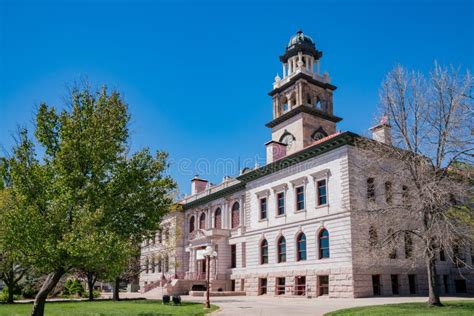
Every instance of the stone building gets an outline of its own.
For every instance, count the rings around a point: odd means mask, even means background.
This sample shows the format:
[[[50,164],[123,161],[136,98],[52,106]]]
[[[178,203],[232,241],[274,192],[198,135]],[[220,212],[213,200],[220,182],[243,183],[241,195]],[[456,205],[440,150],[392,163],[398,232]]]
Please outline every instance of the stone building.
[[[248,295],[291,295],[342,297],[361,297],[377,295],[418,295],[427,293],[426,274],[423,263],[409,264],[402,251],[397,259],[382,260],[373,268],[364,249],[357,241],[368,241],[369,227],[350,210],[364,202],[368,195],[359,192],[368,189],[367,181],[351,176],[356,173],[350,162],[359,159],[359,152],[354,146],[354,140],[362,137],[354,133],[338,131],[336,124],[343,119],[334,114],[333,95],[336,89],[327,73],[320,74],[320,60],[322,55],[311,38],[300,31],[290,39],[284,54],[280,57],[283,67],[282,77],[276,76],[270,95],[272,99],[273,117],[266,125],[271,131],[271,140],[266,143],[266,162],[264,166],[244,170],[235,178],[226,177],[222,183],[213,186],[198,177],[192,179],[192,194],[180,201],[184,211],[172,214],[167,220],[175,219],[181,233],[173,257],[180,263],[164,277],[161,270],[142,272],[140,283],[143,291],[165,284],[168,293],[186,292],[203,285],[207,269],[210,269],[211,290],[244,292]],[[455,267],[441,261],[439,268],[442,274],[441,286],[444,293],[474,293],[472,274],[466,273],[464,278]],[[372,129],[374,140],[390,144],[390,126],[383,121]],[[206,246],[212,246],[218,254],[208,268],[202,254]],[[141,261],[150,264],[153,253],[145,244]]]

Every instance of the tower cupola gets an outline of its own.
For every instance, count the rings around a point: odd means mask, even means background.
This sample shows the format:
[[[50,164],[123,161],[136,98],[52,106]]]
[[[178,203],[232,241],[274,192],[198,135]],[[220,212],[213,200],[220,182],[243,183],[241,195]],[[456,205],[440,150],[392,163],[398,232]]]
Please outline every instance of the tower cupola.
[[[298,69],[313,74],[315,65],[317,66],[316,73],[319,74],[319,60],[322,56],[322,52],[316,49],[315,41],[300,30],[295,35],[290,38],[284,54],[279,58],[283,65],[283,78],[296,73]]]

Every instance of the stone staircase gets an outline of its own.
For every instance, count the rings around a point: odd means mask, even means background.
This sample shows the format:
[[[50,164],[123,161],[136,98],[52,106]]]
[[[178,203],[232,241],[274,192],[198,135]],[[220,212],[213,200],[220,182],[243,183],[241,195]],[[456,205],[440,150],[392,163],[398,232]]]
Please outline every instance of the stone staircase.
[[[166,287],[158,286],[155,287],[144,293],[147,299],[159,299],[161,300],[163,295],[168,295],[168,293]]]

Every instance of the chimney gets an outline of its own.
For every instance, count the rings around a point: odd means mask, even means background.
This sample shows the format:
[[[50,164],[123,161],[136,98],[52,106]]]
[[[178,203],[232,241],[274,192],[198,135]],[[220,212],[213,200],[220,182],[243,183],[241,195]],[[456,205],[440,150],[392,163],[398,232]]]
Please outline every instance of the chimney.
[[[271,163],[286,156],[286,146],[288,145],[275,141],[272,140],[265,144],[266,146],[266,160],[267,164]]]
[[[198,175],[196,175],[191,181],[191,194],[193,195],[201,192],[205,190],[208,184],[208,180],[200,179]]]
[[[389,122],[388,116],[384,115],[378,124],[370,129],[372,132],[372,139],[385,144],[390,145],[392,144],[391,139],[391,126]]]

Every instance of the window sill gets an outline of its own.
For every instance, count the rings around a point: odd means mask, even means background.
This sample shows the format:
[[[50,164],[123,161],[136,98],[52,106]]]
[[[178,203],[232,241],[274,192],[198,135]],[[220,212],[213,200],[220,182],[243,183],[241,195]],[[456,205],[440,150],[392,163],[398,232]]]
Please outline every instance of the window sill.
[[[263,218],[265,219],[259,219],[259,222],[268,222],[268,218]]]
[[[286,212],[285,214],[277,215],[276,214],[275,218],[279,218],[286,217]]]
[[[326,204],[318,205],[314,208],[317,209],[325,208],[329,207],[329,205],[327,202]]]
[[[298,213],[302,213],[306,212],[306,208],[304,208],[300,210],[296,210],[294,213],[296,214]]]

